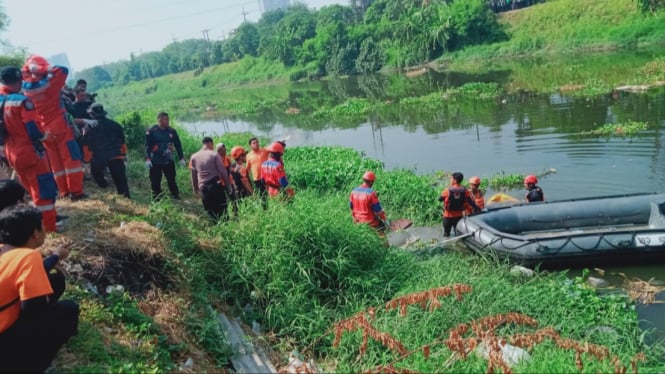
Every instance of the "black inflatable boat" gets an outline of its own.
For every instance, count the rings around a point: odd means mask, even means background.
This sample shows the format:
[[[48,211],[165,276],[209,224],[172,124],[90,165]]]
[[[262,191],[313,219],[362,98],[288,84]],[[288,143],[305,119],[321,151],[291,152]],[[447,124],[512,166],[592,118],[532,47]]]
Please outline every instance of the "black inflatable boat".
[[[462,240],[474,251],[484,253],[493,253],[501,257],[507,257],[513,262],[528,266],[576,267],[615,263],[651,263],[665,260],[665,194],[651,193],[600,197],[515,205],[490,209],[486,212],[466,217],[456,225],[457,236],[466,235]]]

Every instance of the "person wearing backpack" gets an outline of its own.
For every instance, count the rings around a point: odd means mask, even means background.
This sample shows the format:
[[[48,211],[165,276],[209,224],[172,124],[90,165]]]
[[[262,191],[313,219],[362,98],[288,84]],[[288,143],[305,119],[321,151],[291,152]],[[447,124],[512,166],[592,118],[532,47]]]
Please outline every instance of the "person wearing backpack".
[[[44,229],[48,232],[56,232],[56,216],[55,201],[57,194],[57,186],[49,165],[48,159],[42,142],[48,138],[49,132],[42,133],[38,124],[39,118],[32,101],[21,93],[22,78],[21,71],[16,67],[7,66],[0,69],[0,101],[2,101],[2,127],[5,131],[0,131],[0,148],[4,149],[4,154],[11,167],[15,170],[20,182],[29,192],[34,204],[42,214]]]
[[[443,190],[438,200],[443,203],[443,219],[444,237],[449,237],[452,229],[463,216],[467,209],[477,212],[481,210],[476,204],[469,190],[460,184],[463,180],[463,174],[459,172],[452,173],[449,186]]]

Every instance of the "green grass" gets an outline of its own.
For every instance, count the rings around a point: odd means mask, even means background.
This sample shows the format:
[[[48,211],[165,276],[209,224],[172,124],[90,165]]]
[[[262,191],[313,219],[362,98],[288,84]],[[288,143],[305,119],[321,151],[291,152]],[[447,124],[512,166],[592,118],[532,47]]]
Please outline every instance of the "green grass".
[[[360,334],[344,332],[340,346],[333,347],[333,325],[338,321],[375,306],[377,313],[373,326],[399,339],[410,351],[446,339],[452,327],[491,315],[518,312],[538,320],[538,328],[551,326],[564,338],[605,346],[627,366],[635,353],[644,351],[648,361],[639,364],[640,371],[659,371],[659,345],[651,347],[644,345],[632,302],[621,296],[601,296],[584,285],[583,279],[570,281],[564,273],[539,273],[535,278],[527,279],[510,276],[508,264],[463,252],[462,247],[450,246],[440,252],[418,257],[397,248],[385,248],[382,239],[367,227],[352,224],[348,203],[349,190],[360,183],[360,177],[367,168],[377,172],[376,188],[389,218],[409,218],[421,225],[439,226],[440,204],[435,200],[441,190],[436,176],[419,176],[409,170],[384,171],[379,161],[367,159],[353,150],[337,147],[288,147],[285,156],[286,171],[297,192],[293,203],[270,201],[266,212],[257,198],[243,200],[238,218],[223,224],[211,224],[197,199],[187,193],[189,172],[178,168],[178,180],[185,201],[150,204],[145,214],[121,219],[144,221],[160,229],[165,239],[167,259],[162,270],[178,280],[173,293],[164,295],[161,304],[173,304],[183,315],[166,330],[142,305],[142,301],[127,293],[99,297],[73,284],[68,292],[82,303],[81,333],[66,346],[68,361],[62,361],[58,369],[67,372],[105,371],[122,372],[166,372],[176,370],[189,351],[202,349],[217,370],[224,366],[231,352],[217,324],[214,307],[226,311],[250,324],[255,320],[276,338],[272,344],[284,358],[294,347],[329,371],[358,372],[393,363],[396,367],[419,371],[479,372],[487,370],[487,362],[474,357],[449,361],[452,351],[444,344],[432,344],[428,360],[418,353],[402,359],[371,339],[366,353],[359,357]],[[457,283],[470,284],[474,289],[461,300],[442,298],[440,308],[430,311],[411,305],[406,316],[381,308],[393,298]],[[535,345],[531,361],[515,368],[515,372],[576,372],[574,353],[547,342]],[[135,204],[143,205],[149,202],[149,192],[141,157],[131,155],[129,172]],[[609,361],[587,358],[583,372],[608,372],[613,368]],[[495,330],[500,337],[536,330],[532,328],[507,325]],[[181,132],[187,155],[199,148],[199,139]],[[245,144],[250,134],[226,134],[220,139],[230,144]],[[190,339],[176,343],[166,332],[174,329]],[[498,174],[494,177],[507,184],[522,177]],[[611,333],[593,332],[608,325]],[[483,177],[489,184],[493,177]]]

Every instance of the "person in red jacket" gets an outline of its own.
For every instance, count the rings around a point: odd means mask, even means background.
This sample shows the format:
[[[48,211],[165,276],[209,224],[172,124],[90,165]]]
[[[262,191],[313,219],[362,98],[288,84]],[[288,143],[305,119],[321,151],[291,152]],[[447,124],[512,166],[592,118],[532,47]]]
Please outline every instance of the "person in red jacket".
[[[83,174],[81,149],[75,139],[72,126],[69,122],[65,107],[60,94],[68,75],[68,68],[60,66],[51,66],[46,59],[40,56],[33,55],[28,57],[22,69],[23,77],[23,90],[25,95],[32,100],[39,114],[41,130],[49,132],[48,138],[43,142],[48,154],[51,170],[55,178],[61,197],[70,197],[73,201],[88,197],[83,191]]]
[[[389,225],[376,193],[372,188],[376,178],[375,173],[371,171],[367,171],[362,177],[363,183],[358,187],[352,190],[349,200],[349,204],[354,222],[358,223],[367,224],[375,229],[382,234]]]
[[[473,212],[477,212],[481,210],[476,204],[471,195],[468,189],[461,185],[463,178],[463,174],[459,172],[453,172],[450,181],[450,186],[443,190],[439,197],[439,201],[443,202],[443,219],[444,237],[449,237],[452,229],[460,220],[464,215],[465,211],[469,208]]]
[[[481,181],[479,177],[474,176],[469,179],[469,185],[470,193],[476,204],[481,210],[485,208],[485,204],[484,195],[480,188]],[[473,209],[470,205],[466,210],[466,214],[469,215],[473,213]]]
[[[260,172],[263,183],[269,196],[272,197],[278,196],[282,190],[289,197],[293,197],[294,193],[292,189],[287,187],[289,183],[285,172],[282,160],[282,156],[284,152],[284,147],[282,143],[274,141],[268,149],[270,153],[269,159],[262,164]]]
[[[44,230],[51,232],[56,232],[56,216],[55,201],[57,194],[57,187],[52,173],[49,167],[48,160],[42,142],[48,138],[49,133],[41,133],[38,124],[38,115],[31,100],[20,93],[22,83],[21,72],[17,67],[5,67],[0,70],[0,99],[3,103],[3,110],[5,133],[0,142],[0,148],[4,148],[4,154],[9,163],[16,173],[21,183],[29,192],[35,206],[42,212]]]

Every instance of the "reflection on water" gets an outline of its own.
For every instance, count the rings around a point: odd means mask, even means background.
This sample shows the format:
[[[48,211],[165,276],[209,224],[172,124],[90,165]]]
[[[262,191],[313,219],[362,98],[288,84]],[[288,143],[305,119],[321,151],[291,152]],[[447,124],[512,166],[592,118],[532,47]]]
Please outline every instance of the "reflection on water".
[[[334,124],[315,129],[277,122],[258,124],[243,121],[193,122],[184,125],[196,132],[208,134],[241,131],[247,131],[272,138],[289,136],[289,145],[340,145],[354,148],[373,158],[382,160],[388,169],[399,168],[413,169],[420,173],[430,173],[437,170],[462,171],[466,176],[476,175],[489,177],[502,172],[509,174],[539,174],[554,168],[556,173],[545,178],[540,183],[549,200],[639,192],[662,192],[665,184],[665,170],[662,166],[665,160],[663,124],[665,103],[665,92],[651,95],[626,94],[592,100],[578,99],[556,95],[547,96],[509,97],[497,102],[474,105],[457,101],[454,106],[466,108],[458,114],[461,126],[443,126],[434,119],[421,118],[418,125],[387,124],[375,119],[350,127],[339,127]],[[626,122],[631,120],[647,122],[650,129],[631,138],[584,136],[580,132],[594,129],[606,123]],[[521,199],[523,191],[506,191]],[[402,118],[414,118],[406,113],[401,113]]]

